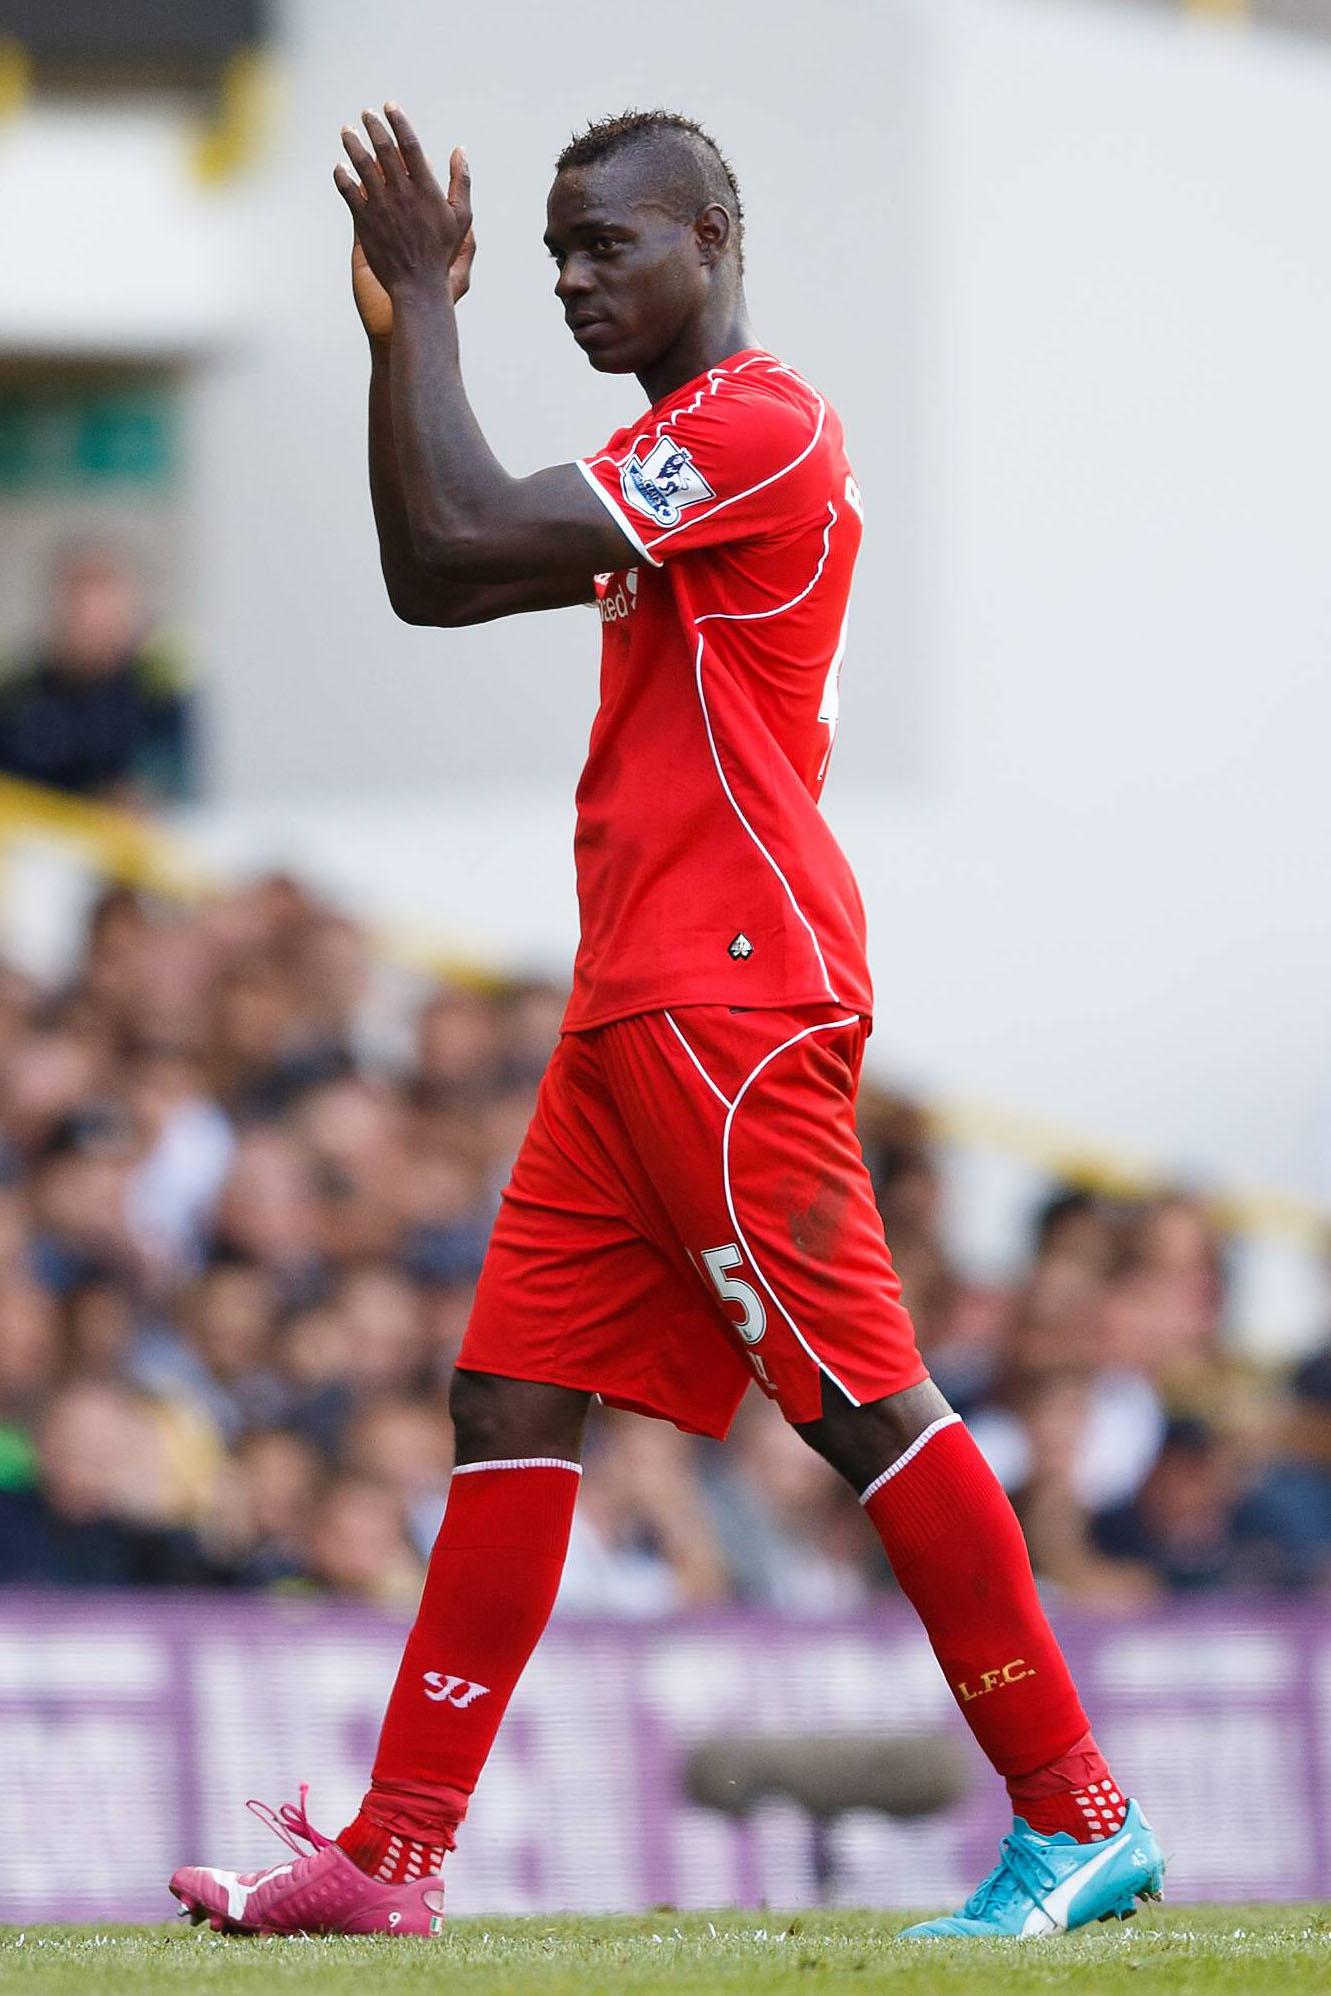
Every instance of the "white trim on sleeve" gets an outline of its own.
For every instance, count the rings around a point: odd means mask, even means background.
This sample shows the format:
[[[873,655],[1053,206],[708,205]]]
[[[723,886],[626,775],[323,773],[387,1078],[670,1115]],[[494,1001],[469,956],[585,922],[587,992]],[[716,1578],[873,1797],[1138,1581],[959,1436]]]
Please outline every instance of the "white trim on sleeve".
[[[658,568],[664,565],[660,559],[652,554],[619,503],[597,477],[588,460],[576,459],[574,464],[589,486],[626,537],[646,561]]]

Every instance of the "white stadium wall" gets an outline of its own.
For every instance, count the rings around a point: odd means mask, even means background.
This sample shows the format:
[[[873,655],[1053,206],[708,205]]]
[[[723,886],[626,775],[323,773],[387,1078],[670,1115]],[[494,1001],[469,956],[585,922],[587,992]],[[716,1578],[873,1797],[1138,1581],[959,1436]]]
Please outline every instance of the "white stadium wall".
[[[829,812],[862,871],[881,1003],[877,1058],[923,1084],[1011,1103],[1190,1168],[1317,1193],[1331,1184],[1331,936],[1322,881],[1331,832],[1324,743],[1331,737],[1331,566],[1327,561],[1331,303],[1323,214],[1331,170],[1331,58],[1319,43],[1235,32],[1135,7],[1050,0],[879,0],[879,5],[679,1],[667,13],[499,0],[464,24],[407,0],[285,0],[278,138],[259,177],[211,200],[215,269],[232,272],[223,306],[201,272],[187,299],[178,270],[169,293],[179,347],[195,354],[191,430],[202,637],[213,676],[216,801],[201,829],[218,850],[302,858],[347,887],[503,954],[560,965],[571,951],[570,797],[595,698],[596,626],[586,611],[445,636],[397,626],[378,587],[363,469],[364,352],[345,292],[346,219],[330,184],[338,123],[365,103],[400,94],[439,153],[463,139],[473,156],[481,253],[464,316],[467,373],[488,432],[515,470],[574,455],[621,421],[637,390],[589,374],[563,333],[539,236],[550,158],[572,125],[623,102],[675,101],[712,124],[736,160],[749,205],[752,294],[760,332],[841,406],[868,509]],[[153,285],[164,220],[143,207],[119,268]],[[0,197],[22,128],[0,147]]]

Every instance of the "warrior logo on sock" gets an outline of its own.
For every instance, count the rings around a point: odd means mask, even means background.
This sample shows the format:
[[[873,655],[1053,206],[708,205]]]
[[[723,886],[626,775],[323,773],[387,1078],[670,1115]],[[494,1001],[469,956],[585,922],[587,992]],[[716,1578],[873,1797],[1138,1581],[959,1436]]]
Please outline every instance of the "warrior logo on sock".
[[[464,1678],[435,1671],[428,1671],[424,1674],[425,1696],[432,1701],[445,1703],[457,1709],[465,1709],[482,1697],[489,1694],[490,1687]]]

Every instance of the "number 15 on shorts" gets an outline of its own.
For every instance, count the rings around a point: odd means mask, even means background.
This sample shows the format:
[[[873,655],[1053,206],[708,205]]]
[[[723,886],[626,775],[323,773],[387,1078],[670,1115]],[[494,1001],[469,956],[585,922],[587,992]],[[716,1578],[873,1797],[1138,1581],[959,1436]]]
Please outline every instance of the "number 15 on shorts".
[[[770,1386],[771,1382],[755,1348],[763,1338],[767,1327],[766,1311],[760,1295],[750,1283],[729,1273],[743,1264],[743,1254],[735,1243],[702,1251],[703,1262],[720,1301],[738,1304],[743,1312],[739,1320],[730,1315],[730,1320],[747,1348],[751,1364],[760,1381]]]

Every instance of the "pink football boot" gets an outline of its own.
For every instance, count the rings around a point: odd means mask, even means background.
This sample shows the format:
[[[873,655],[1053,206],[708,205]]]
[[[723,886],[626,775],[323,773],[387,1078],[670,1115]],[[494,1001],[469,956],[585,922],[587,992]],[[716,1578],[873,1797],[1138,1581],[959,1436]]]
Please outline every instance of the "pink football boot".
[[[435,1937],[443,1931],[443,1877],[428,1874],[407,1883],[388,1884],[365,1875],[336,1843],[310,1825],[305,1805],[309,1785],[301,1785],[299,1805],[283,1804],[279,1812],[252,1800],[247,1806],[279,1835],[296,1854],[294,1861],[247,1874],[205,1866],[186,1866],[173,1873],[169,1888],[196,1925],[206,1921],[218,1932],[256,1934],[352,1934],[383,1933]]]

